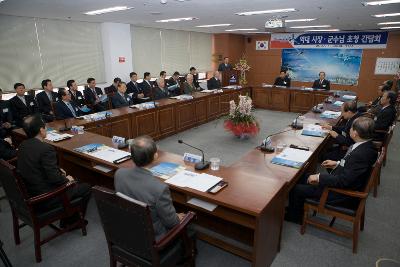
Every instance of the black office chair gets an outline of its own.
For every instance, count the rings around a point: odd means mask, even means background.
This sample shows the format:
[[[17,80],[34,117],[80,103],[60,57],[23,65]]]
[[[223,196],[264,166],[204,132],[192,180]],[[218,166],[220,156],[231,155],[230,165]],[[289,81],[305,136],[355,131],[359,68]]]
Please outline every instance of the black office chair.
[[[94,195],[109,248],[110,262],[110,267],[116,267],[118,262],[128,266],[166,266],[164,267],[176,266],[180,259],[185,265],[194,266],[195,246],[195,241],[188,236],[187,231],[187,227],[195,217],[195,213],[189,212],[182,221],[157,242],[155,239],[153,225],[148,205],[139,201],[125,199],[116,195],[114,191],[97,186],[93,188]],[[184,246],[184,250],[182,253],[182,246]]]
[[[12,265],[7,256],[4,250],[3,249],[3,243],[0,239],[0,257],[5,267],[12,267]]]

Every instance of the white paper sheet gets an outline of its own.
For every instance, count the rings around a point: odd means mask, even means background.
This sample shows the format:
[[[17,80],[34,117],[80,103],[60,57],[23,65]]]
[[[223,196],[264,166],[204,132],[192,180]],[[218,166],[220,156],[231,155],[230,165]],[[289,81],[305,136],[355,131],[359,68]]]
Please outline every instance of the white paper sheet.
[[[202,208],[209,211],[214,211],[218,206],[218,205],[211,203],[195,198],[191,198],[187,203],[191,204],[198,207]]]
[[[312,151],[308,151],[290,148],[285,148],[280,154],[275,157],[280,158],[287,160],[293,161],[295,162],[299,162],[303,163],[307,161],[312,154],[313,153]]]
[[[206,174],[199,174],[185,170],[178,173],[166,181],[166,183],[180,187],[186,187],[197,190],[203,192],[205,192],[220,181],[222,180],[222,178]]]
[[[70,134],[62,134],[52,131],[48,131],[45,139],[49,141],[55,142],[63,140],[69,138],[74,136]]]
[[[112,163],[115,161],[125,157],[130,156],[130,153],[125,151],[120,150],[110,147],[106,146],[102,146],[96,150],[92,152],[85,152],[85,154],[87,154],[93,157]]]

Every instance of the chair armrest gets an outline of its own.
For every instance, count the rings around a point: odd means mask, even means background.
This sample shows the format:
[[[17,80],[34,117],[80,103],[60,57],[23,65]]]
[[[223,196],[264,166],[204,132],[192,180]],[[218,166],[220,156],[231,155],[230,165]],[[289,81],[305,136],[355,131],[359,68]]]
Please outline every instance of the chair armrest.
[[[326,204],[329,192],[330,191],[335,192],[340,194],[345,195],[352,197],[356,197],[362,199],[367,198],[368,194],[368,193],[361,192],[343,189],[333,188],[329,187],[325,187],[320,199],[318,207],[318,210],[323,210]]]
[[[30,198],[27,200],[28,204],[33,205],[40,202],[45,201],[63,194],[70,188],[74,187],[75,186],[77,182],[75,181],[69,181],[69,182],[63,185],[52,191]]]
[[[162,238],[157,242],[155,243],[154,248],[157,250],[161,250],[170,243],[183,233],[187,226],[196,218],[196,213],[189,211],[181,221],[179,224],[174,227]]]

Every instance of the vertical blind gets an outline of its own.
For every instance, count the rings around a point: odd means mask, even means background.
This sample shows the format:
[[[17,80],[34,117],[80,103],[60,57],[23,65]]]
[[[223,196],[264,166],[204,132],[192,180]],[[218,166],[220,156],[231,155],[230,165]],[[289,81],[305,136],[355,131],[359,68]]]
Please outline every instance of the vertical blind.
[[[199,71],[207,71],[211,69],[211,60],[212,38],[211,34],[184,31],[161,29],[142,27],[131,25],[133,59],[133,67],[140,77],[147,71],[151,73],[153,77],[158,75],[161,70],[166,71],[170,76],[175,70],[184,73],[189,72],[189,67],[194,66]]]
[[[99,83],[105,80],[104,65],[100,23],[94,23],[33,18],[0,15],[0,57],[3,61],[0,65],[0,88],[6,91],[13,91],[13,84],[16,82],[21,82],[25,84],[27,88],[41,88],[40,84],[42,80],[48,78],[52,80],[54,86],[59,87],[65,87],[67,79],[74,79],[80,84],[85,83],[88,77],[94,77]]]

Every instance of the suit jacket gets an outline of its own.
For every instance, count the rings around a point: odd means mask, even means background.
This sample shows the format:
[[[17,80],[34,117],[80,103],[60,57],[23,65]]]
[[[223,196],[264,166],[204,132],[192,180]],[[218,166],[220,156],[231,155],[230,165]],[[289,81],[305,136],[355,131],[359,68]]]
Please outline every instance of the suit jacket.
[[[72,112],[68,107],[63,101],[58,101],[56,104],[56,118],[59,120],[71,118],[74,118],[74,116]],[[70,101],[70,103],[75,112],[76,117],[83,115],[83,112],[81,112],[77,105],[72,101]]]
[[[154,87],[156,88],[153,88],[153,92],[154,100],[157,100],[167,98],[169,97],[169,92],[167,87],[165,87],[162,89],[158,87]]]
[[[231,70],[233,69],[231,64],[229,62],[226,66],[225,63],[221,63],[218,68],[218,71],[222,71]]]
[[[196,88],[200,88],[200,86],[198,80],[198,74],[194,75],[193,76],[193,83],[195,87]]]
[[[214,89],[220,89],[221,87],[221,82],[220,80],[215,78],[216,77],[214,77],[210,78],[207,82],[207,88],[211,90]]]
[[[121,96],[121,94],[117,92],[117,93],[114,94],[111,99],[112,101],[113,108],[116,108],[125,107],[133,104],[132,99],[126,92],[124,96]]]
[[[87,87],[84,90],[84,97],[86,101],[86,103],[91,105],[95,105],[96,97],[91,88]],[[95,87],[95,91],[98,97],[99,97],[104,94],[103,93],[100,87]]]
[[[190,85],[186,82],[185,81],[183,85],[184,87],[184,93],[189,95],[195,92],[196,91],[197,91],[195,86],[194,85],[192,86]]]
[[[13,120],[12,118],[12,114],[9,101],[1,100],[0,103],[0,122],[5,123],[3,122],[8,122],[12,124]]]
[[[345,161],[343,166],[339,165],[330,173],[321,173],[319,177],[319,186],[326,187],[330,187],[350,189],[359,191],[363,190],[366,184],[370,174],[370,172],[377,158],[377,152],[371,140],[363,143],[358,146],[342,159]]]
[[[150,208],[154,231],[157,241],[170,229],[179,224],[179,220],[172,202],[168,186],[163,182],[153,176],[151,172],[143,168],[135,167],[130,169],[122,168],[117,170],[115,174],[114,181],[115,190],[134,199],[148,204]]]
[[[318,79],[314,81],[312,88],[317,89],[331,90],[330,89],[330,81],[329,81],[325,79],[324,79],[321,84],[320,79]]]
[[[283,86],[290,87],[291,81],[291,79],[287,77],[286,77],[282,79],[281,77],[277,77],[275,80],[274,85],[281,86]]]
[[[17,156],[17,152],[9,143],[2,139],[0,139],[0,159],[7,160],[11,159]]]
[[[10,101],[10,105],[13,118],[15,121],[16,125],[21,126],[22,126],[23,118],[27,117],[26,116],[34,114],[39,112],[39,109],[37,103],[33,97],[29,95],[25,95],[24,97],[25,99],[26,105],[20,100],[18,96],[14,96]]]
[[[106,94],[116,93],[118,91],[116,87],[112,84],[108,87],[105,87],[104,89]]]
[[[71,91],[70,89],[69,91],[71,95],[71,101],[75,103],[77,106],[82,107],[85,105],[85,100],[81,92],[80,91],[76,91],[76,97]]]
[[[23,179],[28,193],[31,197],[51,191],[69,181],[61,172],[59,167],[57,164],[57,155],[55,150],[52,145],[43,142],[36,138],[31,138],[22,142],[19,148],[18,155],[17,168]]]
[[[171,91],[169,91],[172,96],[176,96],[181,94],[180,84],[179,79],[175,81],[171,76],[167,81],[167,85],[168,87],[172,86],[177,85],[177,88],[175,90]]]
[[[338,145],[350,146],[355,143],[354,142],[353,140],[350,136],[350,131],[352,124],[356,118],[357,118],[364,114],[361,112],[357,112],[356,114],[345,123],[345,125],[341,126],[333,126],[331,129],[339,134],[335,139],[335,143],[340,144]]]
[[[127,94],[131,94],[132,92],[132,98],[138,98],[138,94],[142,93],[142,90],[138,83],[136,81],[136,84],[135,84],[131,81],[127,83],[127,88],[126,92]]]
[[[45,91],[42,91],[36,95],[36,99],[39,107],[39,111],[43,114],[48,115],[53,111],[50,99],[48,97]],[[57,93],[53,92],[51,92],[52,98],[52,102],[56,102],[58,101],[58,97]]]
[[[393,123],[396,118],[396,108],[392,105],[390,105],[385,108],[381,109],[380,111],[375,118],[375,130],[388,130],[389,128]]]
[[[150,98],[154,97],[152,95],[152,91],[153,85],[151,81],[143,81],[140,85],[141,88],[144,95],[144,97],[152,97]]]

